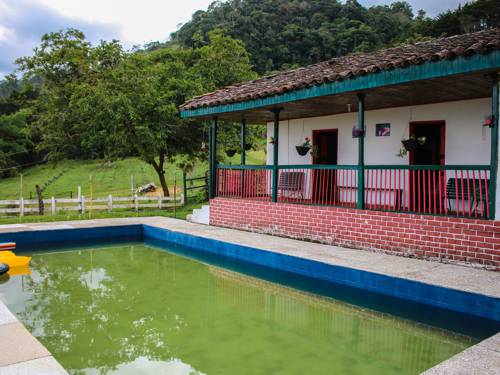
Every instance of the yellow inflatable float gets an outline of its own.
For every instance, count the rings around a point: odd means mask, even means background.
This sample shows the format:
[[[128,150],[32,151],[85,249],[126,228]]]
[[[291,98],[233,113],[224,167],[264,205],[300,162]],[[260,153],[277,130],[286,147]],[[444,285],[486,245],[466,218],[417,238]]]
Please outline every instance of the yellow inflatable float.
[[[0,263],[3,263],[8,265],[10,269],[12,269],[16,267],[24,267],[28,266],[31,259],[31,257],[23,256],[19,256],[15,255],[12,251],[0,251]]]
[[[16,243],[12,242],[6,243],[0,243],[0,275],[6,274],[8,272],[9,275],[17,275],[30,274],[29,264],[31,260],[31,257],[23,256],[18,256],[12,252],[16,247]]]

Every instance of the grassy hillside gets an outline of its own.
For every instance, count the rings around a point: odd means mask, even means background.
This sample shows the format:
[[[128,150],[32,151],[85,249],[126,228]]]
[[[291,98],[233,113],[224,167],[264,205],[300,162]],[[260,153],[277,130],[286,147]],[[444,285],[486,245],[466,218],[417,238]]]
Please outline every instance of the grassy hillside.
[[[83,196],[88,196],[90,191],[90,176],[92,176],[93,197],[104,197],[110,194],[114,196],[129,196],[131,191],[131,178],[133,174],[135,187],[151,182],[159,186],[157,175],[153,168],[141,160],[134,158],[115,161],[110,167],[102,161],[65,161],[37,166],[23,171],[23,197],[26,198],[35,197],[35,184],[43,185],[49,180],[54,179],[43,192],[44,197],[53,197],[61,198],[70,197],[71,192],[76,198],[77,187],[81,186]],[[20,176],[0,180],[0,199],[17,199],[20,195]],[[166,168],[166,175],[169,186],[173,187],[175,174],[179,190],[182,185],[182,171],[177,168]],[[263,151],[250,151],[247,156],[247,164],[264,164],[265,156]],[[202,176],[207,169],[206,163],[201,163],[195,167],[194,176]],[[239,154],[227,161],[233,164],[239,164]]]

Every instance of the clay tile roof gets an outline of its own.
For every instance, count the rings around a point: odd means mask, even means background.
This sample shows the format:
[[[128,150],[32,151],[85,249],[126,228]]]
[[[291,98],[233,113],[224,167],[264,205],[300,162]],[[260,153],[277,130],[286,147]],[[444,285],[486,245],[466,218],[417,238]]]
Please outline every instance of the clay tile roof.
[[[488,53],[494,50],[500,50],[500,29],[492,29],[478,32],[431,40],[410,45],[404,45],[370,53],[339,57],[327,61],[285,72],[263,77],[256,80],[226,87],[216,91],[193,98],[181,106],[181,110],[189,110],[268,97],[299,89],[313,86],[386,70],[420,64],[429,61],[449,60],[457,57]]]

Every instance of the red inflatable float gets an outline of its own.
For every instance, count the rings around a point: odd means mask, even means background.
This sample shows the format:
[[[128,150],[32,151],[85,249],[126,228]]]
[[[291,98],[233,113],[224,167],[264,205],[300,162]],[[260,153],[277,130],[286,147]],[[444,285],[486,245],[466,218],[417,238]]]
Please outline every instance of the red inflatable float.
[[[9,250],[9,251],[17,249],[16,248],[16,243],[14,242],[8,242],[4,243],[0,243],[0,251],[4,251]]]

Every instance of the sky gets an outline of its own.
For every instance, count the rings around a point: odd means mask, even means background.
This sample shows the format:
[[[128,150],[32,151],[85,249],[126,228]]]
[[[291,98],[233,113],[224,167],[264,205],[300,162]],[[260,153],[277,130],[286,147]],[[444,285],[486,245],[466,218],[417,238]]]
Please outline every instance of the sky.
[[[183,23],[189,21],[193,12],[200,9],[206,9],[213,0],[0,0],[0,79],[15,69],[14,59],[23,56],[30,55],[34,47],[39,44],[41,36],[45,33],[71,27],[82,30],[90,41],[118,39],[128,48],[152,41],[164,40]],[[432,16],[448,9],[452,9],[467,0],[408,0],[415,10],[423,9]],[[384,4],[390,4],[392,0],[358,0],[365,6]]]

